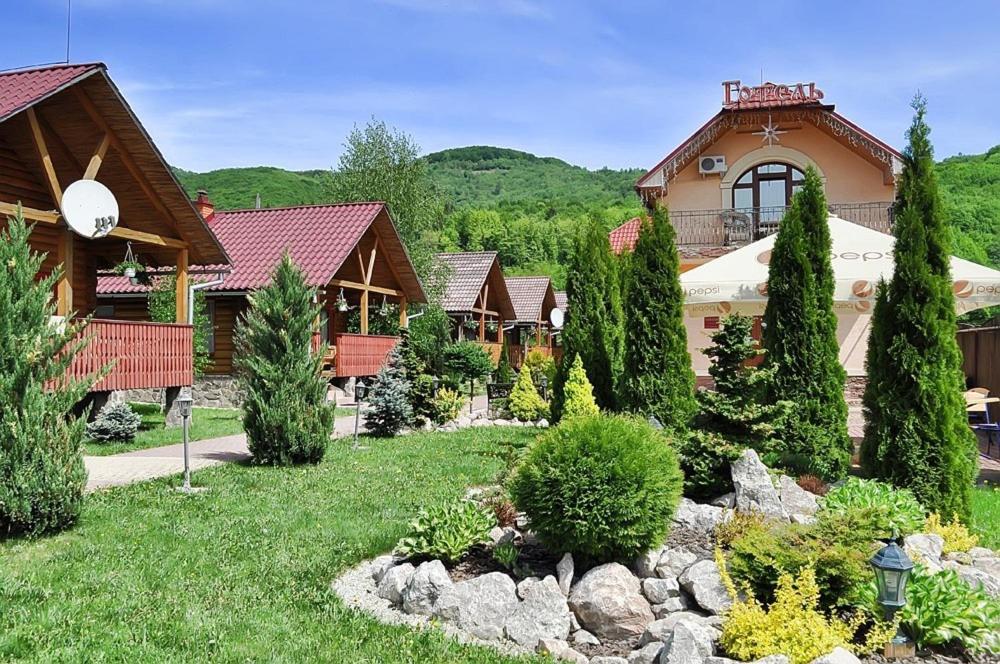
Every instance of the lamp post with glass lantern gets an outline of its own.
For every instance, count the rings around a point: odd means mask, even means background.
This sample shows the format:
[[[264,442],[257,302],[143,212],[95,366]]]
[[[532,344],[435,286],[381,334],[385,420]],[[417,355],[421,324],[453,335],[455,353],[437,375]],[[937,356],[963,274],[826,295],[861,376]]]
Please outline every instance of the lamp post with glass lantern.
[[[185,493],[191,493],[194,491],[191,486],[190,479],[189,440],[189,430],[193,399],[189,390],[182,390],[175,403],[182,418],[182,433],[184,466],[183,483],[179,490]]]
[[[355,421],[353,450],[358,450],[362,449],[359,444],[359,425],[361,406],[366,393],[367,387],[361,379],[358,379],[354,387],[355,407],[356,405]]]
[[[883,608],[885,620],[892,621],[896,612],[906,604],[906,584],[914,564],[896,540],[888,540],[885,547],[879,550],[870,560],[876,576],[879,603]],[[885,655],[889,658],[903,658],[915,656],[915,644],[899,629],[896,634],[885,647]]]

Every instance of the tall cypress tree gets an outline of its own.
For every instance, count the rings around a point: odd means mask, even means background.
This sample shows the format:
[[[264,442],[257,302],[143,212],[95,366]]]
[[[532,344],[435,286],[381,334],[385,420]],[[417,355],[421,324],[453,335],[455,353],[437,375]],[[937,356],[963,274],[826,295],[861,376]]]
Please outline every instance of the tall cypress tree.
[[[617,410],[616,381],[621,373],[622,365],[623,317],[617,260],[611,252],[607,236],[597,220],[591,218],[581,230],[575,241],[574,251],[567,273],[567,308],[569,313],[562,334],[564,359],[578,355],[593,386],[595,399],[603,410]],[[563,388],[569,371],[569,360],[561,362],[556,375],[553,393],[552,414],[555,421],[560,418],[564,399]]]
[[[664,208],[656,207],[652,220],[647,218],[642,221],[635,248],[629,259],[626,281],[625,314],[624,369],[620,393],[622,403],[628,410],[645,415],[655,415],[666,427],[685,430],[696,409],[694,394],[695,380],[687,347],[687,337],[683,319],[684,296],[679,281],[679,259],[675,241],[675,233]]]
[[[872,340],[868,355],[869,382],[864,397],[866,420],[862,457],[866,473],[912,490],[927,509],[968,520],[971,492],[977,472],[975,438],[968,426],[963,397],[962,357],[956,341],[957,326],[950,268],[949,230],[941,213],[924,99],[918,96],[914,101],[915,118],[907,134],[908,142],[895,205],[894,273],[890,282],[882,288],[873,313]]]
[[[783,461],[799,471],[814,473],[828,479],[839,479],[849,470],[850,442],[846,428],[846,404],[843,397],[844,371],[839,362],[835,315],[833,311],[833,281],[830,241],[825,200],[818,175],[810,169],[803,189],[794,196],[791,207],[781,222],[769,262],[768,299],[764,316],[764,341],[766,363],[774,372],[767,398],[772,403],[785,400],[796,402],[795,412],[784,421],[779,437],[784,443]]]

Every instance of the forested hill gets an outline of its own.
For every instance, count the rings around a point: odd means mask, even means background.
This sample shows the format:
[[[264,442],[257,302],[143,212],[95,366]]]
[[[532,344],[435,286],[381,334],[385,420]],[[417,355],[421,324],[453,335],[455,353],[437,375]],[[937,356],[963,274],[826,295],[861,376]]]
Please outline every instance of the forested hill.
[[[962,155],[948,158],[938,164],[939,180],[946,210],[954,225],[961,232],[956,239],[955,251],[960,256],[981,263],[1000,267],[1000,144],[981,155]]]

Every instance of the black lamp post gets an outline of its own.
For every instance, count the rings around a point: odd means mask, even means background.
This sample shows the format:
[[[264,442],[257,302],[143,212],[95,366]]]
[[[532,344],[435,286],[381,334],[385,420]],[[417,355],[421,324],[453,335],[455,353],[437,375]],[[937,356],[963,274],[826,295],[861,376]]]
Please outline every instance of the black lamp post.
[[[547,400],[547,396],[548,380],[546,376],[543,376],[540,378],[541,396],[543,400]]]
[[[888,540],[885,547],[878,551],[870,560],[876,576],[878,592],[878,601],[882,606],[886,620],[892,620],[896,612],[906,604],[906,584],[914,564],[896,540]],[[885,652],[886,656],[892,658],[912,657],[915,653],[915,646],[900,629],[886,647]]]
[[[361,379],[358,379],[354,386],[355,408],[356,411],[355,416],[354,441],[352,449],[357,450],[362,449],[359,445],[359,425],[362,402],[366,395],[367,387]]]

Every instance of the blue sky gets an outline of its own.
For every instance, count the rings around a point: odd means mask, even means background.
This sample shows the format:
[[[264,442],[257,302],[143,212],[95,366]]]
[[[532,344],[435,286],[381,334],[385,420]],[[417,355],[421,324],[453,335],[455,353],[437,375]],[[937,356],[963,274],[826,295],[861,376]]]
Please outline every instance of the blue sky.
[[[262,164],[301,169],[335,166],[346,132],[374,115],[410,133],[426,152],[476,143],[512,147],[590,167],[650,167],[715,112],[721,102],[721,81],[732,78],[758,83],[760,76],[779,82],[816,81],[839,111],[889,143],[900,147],[910,115],[908,102],[918,87],[928,98],[938,157],[983,151],[1000,142],[1000,1],[960,2],[961,10],[942,12],[940,2],[851,1],[685,2],[478,0],[73,0],[72,61],[106,61],[113,77],[171,164],[194,170]],[[64,58],[66,0],[7,0],[0,64],[3,69]]]

